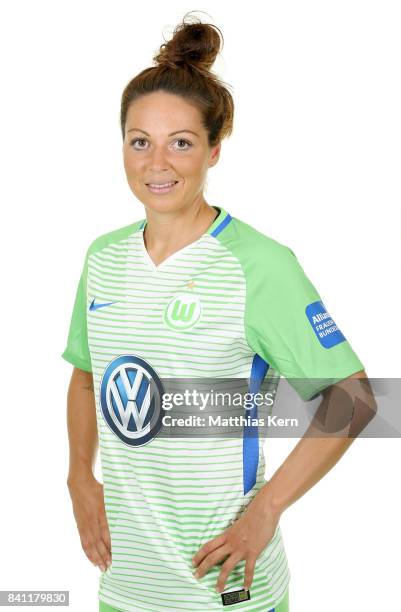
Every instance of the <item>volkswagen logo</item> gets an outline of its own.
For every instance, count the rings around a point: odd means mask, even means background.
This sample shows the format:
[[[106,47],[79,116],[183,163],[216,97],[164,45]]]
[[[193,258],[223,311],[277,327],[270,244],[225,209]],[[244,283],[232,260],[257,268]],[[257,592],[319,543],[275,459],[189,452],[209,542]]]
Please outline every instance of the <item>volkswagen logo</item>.
[[[110,429],[126,444],[133,447],[144,445],[155,437],[160,430],[162,423],[162,411],[163,385],[155,370],[143,359],[133,355],[120,355],[108,364],[102,377],[100,392],[100,403],[103,416]]]

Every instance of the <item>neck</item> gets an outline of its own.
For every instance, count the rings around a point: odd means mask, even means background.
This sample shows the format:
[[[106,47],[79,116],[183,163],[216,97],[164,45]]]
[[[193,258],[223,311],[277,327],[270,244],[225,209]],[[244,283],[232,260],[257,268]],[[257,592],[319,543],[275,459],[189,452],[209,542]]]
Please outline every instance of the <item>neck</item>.
[[[198,238],[210,227],[219,212],[204,201],[200,203],[185,209],[168,213],[160,213],[147,210],[147,220],[144,232],[144,240],[147,249],[155,252],[164,253],[176,249],[180,249]]]

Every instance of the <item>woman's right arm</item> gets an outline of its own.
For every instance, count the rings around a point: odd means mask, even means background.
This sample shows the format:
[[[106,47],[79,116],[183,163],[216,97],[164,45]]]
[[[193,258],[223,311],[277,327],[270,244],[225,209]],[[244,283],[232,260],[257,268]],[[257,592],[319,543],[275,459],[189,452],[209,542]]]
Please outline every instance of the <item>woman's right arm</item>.
[[[98,445],[96,410],[92,373],[74,367],[67,394],[67,422],[69,441],[69,470],[67,483],[73,506],[73,510],[83,549],[90,561],[104,571],[111,562],[111,546],[110,535],[104,506],[103,485],[97,481],[93,475]]]

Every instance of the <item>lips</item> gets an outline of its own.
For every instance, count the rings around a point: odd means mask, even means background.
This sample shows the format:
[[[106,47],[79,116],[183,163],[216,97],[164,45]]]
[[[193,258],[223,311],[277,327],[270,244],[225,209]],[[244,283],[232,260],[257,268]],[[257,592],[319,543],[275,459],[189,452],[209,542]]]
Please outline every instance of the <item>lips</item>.
[[[163,183],[148,183],[146,184],[150,192],[154,194],[162,194],[169,193],[170,191],[174,189],[178,182],[179,181],[174,181],[166,182],[166,181]]]
[[[174,181],[170,181],[161,183],[154,182],[146,183],[147,186],[159,188],[172,186],[178,182],[179,181],[172,180]]]

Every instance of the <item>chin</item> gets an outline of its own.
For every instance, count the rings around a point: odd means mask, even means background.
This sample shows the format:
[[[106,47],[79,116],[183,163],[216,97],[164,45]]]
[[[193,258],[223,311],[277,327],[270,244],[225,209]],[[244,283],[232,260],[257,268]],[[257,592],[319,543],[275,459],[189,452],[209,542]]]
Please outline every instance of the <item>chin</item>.
[[[180,203],[170,201],[166,198],[161,198],[155,195],[155,198],[150,199],[142,200],[146,209],[151,210],[157,212],[171,212],[180,210],[184,206]]]

